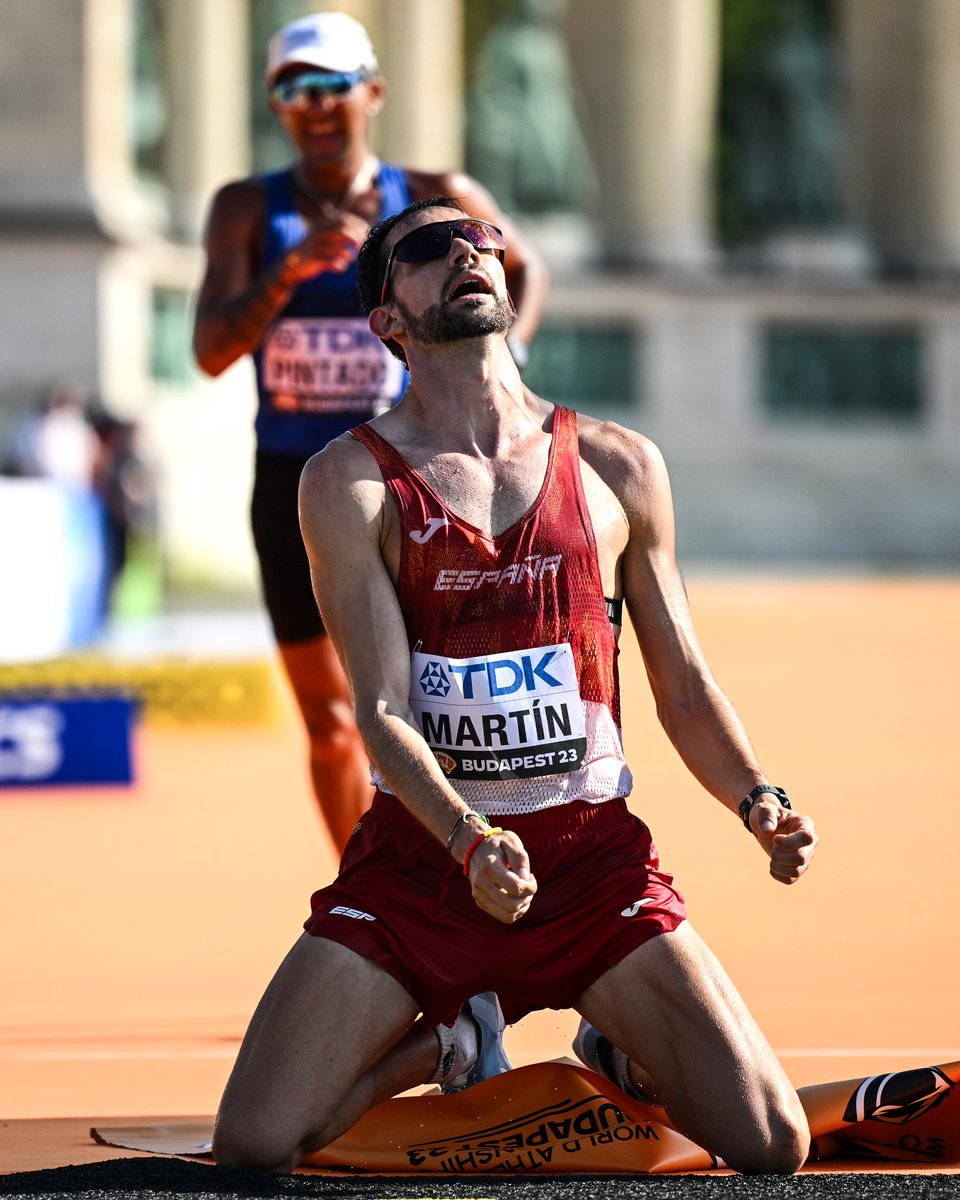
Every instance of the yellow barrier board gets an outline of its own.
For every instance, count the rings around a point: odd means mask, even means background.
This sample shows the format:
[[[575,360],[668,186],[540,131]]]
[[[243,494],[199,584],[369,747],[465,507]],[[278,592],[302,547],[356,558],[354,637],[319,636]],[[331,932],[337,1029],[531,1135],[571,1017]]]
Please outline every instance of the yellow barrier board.
[[[132,662],[121,661],[88,655],[74,655],[35,663],[0,664],[0,698],[43,697],[73,698],[95,695],[105,692],[126,694],[141,703],[143,715],[147,718],[182,722],[257,723],[272,720],[277,714],[277,682],[275,665],[267,658],[244,660],[209,660],[168,657]]]

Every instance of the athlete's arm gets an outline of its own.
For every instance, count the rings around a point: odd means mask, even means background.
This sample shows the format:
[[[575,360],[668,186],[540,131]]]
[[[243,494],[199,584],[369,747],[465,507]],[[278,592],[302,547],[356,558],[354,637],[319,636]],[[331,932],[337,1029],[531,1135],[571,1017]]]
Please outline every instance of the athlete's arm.
[[[326,223],[312,230],[307,238],[262,270],[260,266],[265,220],[265,197],[262,185],[253,179],[225,185],[214,198],[205,235],[206,267],[196,303],[193,348],[199,367],[214,377],[259,345],[266,331],[301,282],[325,270],[342,271],[349,266],[368,227],[359,219],[347,214],[338,224]]]
[[[507,244],[504,268],[508,290],[517,312],[517,317],[509,337],[527,345],[532,341],[541,320],[549,283],[547,267],[540,256],[523,236],[518,228],[500,209],[491,193],[468,174],[459,171],[431,174],[408,171],[408,180],[413,200],[436,195],[445,195],[457,199],[468,214],[493,223],[504,232]]]
[[[444,846],[456,820],[468,808],[442,773],[434,755],[417,728],[409,705],[410,651],[397,593],[383,554],[397,517],[372,456],[351,437],[344,435],[307,463],[300,484],[300,520],[315,592],[325,624],[343,664],[352,695],[357,726],[372,761],[407,808]],[[469,875],[477,906],[503,922],[511,923],[524,915],[536,889],[526,853],[515,834],[507,833],[489,839],[472,856]],[[451,850],[460,863],[476,833],[472,825],[462,821]]]
[[[619,484],[615,487],[629,522],[630,533],[622,561],[623,595],[639,641],[660,721],[685,764],[702,785],[733,812],[750,789],[767,780],[736,710],[714,679],[696,635],[683,581],[676,561],[672,499],[665,465],[657,448],[640,435],[608,426],[610,458],[618,463]],[[769,795],[754,805],[750,827],[770,858],[770,874],[782,883],[793,883],[806,871],[818,840],[810,817],[784,809]]]

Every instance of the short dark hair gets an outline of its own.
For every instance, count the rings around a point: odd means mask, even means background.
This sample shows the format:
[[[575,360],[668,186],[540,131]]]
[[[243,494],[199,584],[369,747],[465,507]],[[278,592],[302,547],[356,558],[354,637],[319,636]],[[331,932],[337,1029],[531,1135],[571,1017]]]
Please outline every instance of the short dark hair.
[[[413,202],[401,211],[386,218],[371,227],[360,249],[358,257],[358,291],[362,309],[367,315],[380,304],[383,285],[383,275],[386,264],[384,250],[386,239],[394,229],[424,211],[434,208],[452,208],[464,213],[462,205],[457,199],[447,196],[434,196]]]

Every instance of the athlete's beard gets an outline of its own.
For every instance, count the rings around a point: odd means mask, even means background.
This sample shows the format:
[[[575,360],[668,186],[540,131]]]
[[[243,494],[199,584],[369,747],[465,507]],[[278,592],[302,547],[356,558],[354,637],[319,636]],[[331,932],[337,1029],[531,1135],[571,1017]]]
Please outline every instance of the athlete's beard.
[[[419,316],[413,313],[399,300],[394,300],[413,340],[425,344],[442,344],[494,334],[508,333],[516,318],[516,314],[509,302],[500,296],[494,296],[494,307],[452,309],[441,303],[431,305]]]

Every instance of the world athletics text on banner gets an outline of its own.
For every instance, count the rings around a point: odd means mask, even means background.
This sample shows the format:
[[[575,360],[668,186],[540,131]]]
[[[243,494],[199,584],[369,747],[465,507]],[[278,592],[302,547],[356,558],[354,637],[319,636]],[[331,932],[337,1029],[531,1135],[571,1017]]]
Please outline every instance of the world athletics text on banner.
[[[451,1096],[431,1093],[388,1100],[368,1112],[349,1132],[311,1158],[307,1166],[394,1173],[457,1175],[484,1173],[507,1175],[594,1173],[661,1174],[715,1169],[723,1165],[671,1127],[664,1111],[641,1103],[593,1072],[565,1061],[521,1067]],[[814,1137],[815,1161],[834,1160],[852,1165],[869,1159],[947,1167],[960,1162],[960,1063],[953,1063],[806,1087],[798,1092]],[[206,1124],[128,1128],[97,1128],[93,1138],[111,1146],[157,1153],[194,1155],[209,1153],[212,1128]]]

